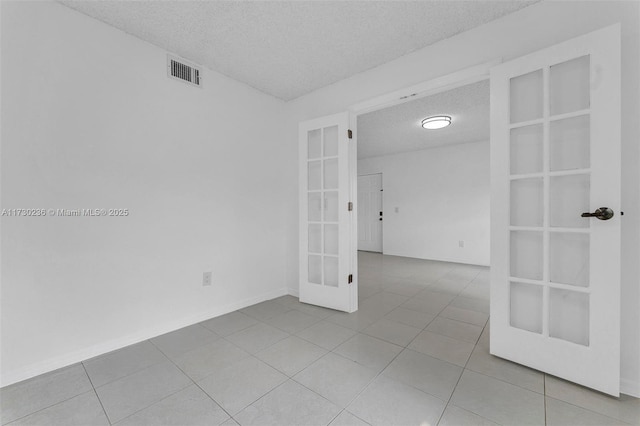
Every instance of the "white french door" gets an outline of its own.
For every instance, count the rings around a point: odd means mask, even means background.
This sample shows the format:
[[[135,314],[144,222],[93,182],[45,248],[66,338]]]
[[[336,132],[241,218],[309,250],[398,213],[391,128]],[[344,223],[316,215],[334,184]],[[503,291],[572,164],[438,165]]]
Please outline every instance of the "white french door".
[[[312,304],[348,312],[352,312],[357,307],[357,295],[352,289],[353,271],[350,270],[352,251],[351,245],[353,204],[350,198],[350,183],[349,114],[345,112],[300,123],[299,130],[300,174],[300,296],[300,302]]]
[[[383,225],[382,192],[382,174],[378,173],[376,174],[358,176],[358,250],[377,252],[382,252],[382,229]]]
[[[619,395],[620,361],[620,226],[621,220],[620,165],[620,26],[611,26],[497,66],[491,72],[491,353],[612,395]]]

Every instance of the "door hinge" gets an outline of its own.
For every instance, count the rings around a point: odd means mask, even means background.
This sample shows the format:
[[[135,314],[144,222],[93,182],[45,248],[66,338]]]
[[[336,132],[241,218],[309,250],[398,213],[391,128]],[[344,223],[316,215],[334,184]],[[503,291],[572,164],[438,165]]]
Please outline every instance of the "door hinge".
[[[348,277],[348,282],[350,285],[353,281],[353,274],[349,274]]]
[[[353,135],[351,128],[350,130],[349,128],[347,132],[348,134],[348,139],[352,139]]]
[[[353,204],[352,202],[348,202],[348,211],[352,211],[353,209]]]

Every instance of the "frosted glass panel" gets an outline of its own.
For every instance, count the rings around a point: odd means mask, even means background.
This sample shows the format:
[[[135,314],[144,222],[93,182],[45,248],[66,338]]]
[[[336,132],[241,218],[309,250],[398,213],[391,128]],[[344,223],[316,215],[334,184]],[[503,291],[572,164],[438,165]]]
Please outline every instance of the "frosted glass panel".
[[[569,233],[562,233],[550,232],[549,249],[549,264],[550,282],[567,284],[585,287],[589,286],[589,260],[590,238],[589,234]]]
[[[588,218],[582,218],[580,213],[590,211],[590,178],[588,174],[581,175],[563,176],[550,178],[550,212],[549,217],[551,227],[572,227],[585,228],[590,226],[590,222]]]
[[[543,125],[531,125],[512,129],[510,133],[510,158],[511,174],[520,174],[541,172],[543,161],[542,156],[543,134]]]
[[[590,59],[588,55],[571,60],[550,67],[550,113],[554,115],[590,108]]]
[[[542,286],[512,282],[510,285],[510,326],[537,333],[542,333],[542,306],[543,290]]]
[[[322,221],[322,194],[318,192],[319,193],[308,193],[308,221]]]
[[[321,169],[322,161],[312,161],[308,163],[308,190],[316,190],[321,189],[321,181],[322,183],[321,174]]]
[[[308,230],[308,251],[314,253],[322,253],[322,234],[321,225],[317,224],[310,224]]]
[[[324,129],[324,157],[334,156],[338,156],[338,126],[329,127]]]
[[[538,70],[524,75],[510,79],[510,122],[514,123],[541,118],[543,114],[543,84],[542,86],[543,77],[542,70]]]
[[[324,256],[324,284],[328,286],[337,287],[338,285],[338,257],[330,257]]]
[[[584,115],[567,119],[552,121],[550,125],[550,167],[552,171],[566,170],[570,170],[590,167],[590,116]]]
[[[329,160],[324,160],[324,189],[338,189],[338,159],[333,159]]]
[[[308,278],[310,283],[318,284],[322,284],[322,256],[316,255],[308,255]]]
[[[321,132],[322,131],[319,129],[308,131],[308,158],[311,159],[318,158],[322,156],[321,149],[322,148],[321,141]]]
[[[324,220],[327,222],[338,222],[338,191],[330,191],[324,193],[325,200],[324,207]]]
[[[511,189],[510,202],[511,208],[510,212],[511,220],[511,225],[518,226],[543,226],[543,182],[542,178],[536,178],[534,179],[520,179],[511,181]]]
[[[565,340],[586,346],[589,346],[589,294],[551,288],[549,296],[549,336]]]
[[[542,259],[543,237],[542,232],[524,231],[512,231],[510,241],[510,264],[511,276],[515,277],[539,280],[542,280]]]
[[[324,242],[324,254],[333,254],[338,255],[338,225],[325,225]]]

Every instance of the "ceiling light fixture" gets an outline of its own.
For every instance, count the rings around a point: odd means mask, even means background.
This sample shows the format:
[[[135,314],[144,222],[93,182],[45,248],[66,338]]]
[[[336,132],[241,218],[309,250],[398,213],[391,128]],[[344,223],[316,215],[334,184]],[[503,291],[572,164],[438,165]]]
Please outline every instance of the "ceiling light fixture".
[[[451,123],[451,116],[434,116],[426,118],[422,121],[422,127],[429,130],[434,130],[443,128],[449,126]]]

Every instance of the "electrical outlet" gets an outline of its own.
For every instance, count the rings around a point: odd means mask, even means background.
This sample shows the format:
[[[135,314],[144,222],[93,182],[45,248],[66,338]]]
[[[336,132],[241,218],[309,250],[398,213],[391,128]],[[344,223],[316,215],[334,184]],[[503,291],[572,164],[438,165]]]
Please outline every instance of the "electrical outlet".
[[[459,241],[459,246],[460,248],[464,248],[464,241],[462,240]]]
[[[205,286],[211,286],[212,284],[212,272],[204,272],[203,274],[203,278],[202,285]]]

